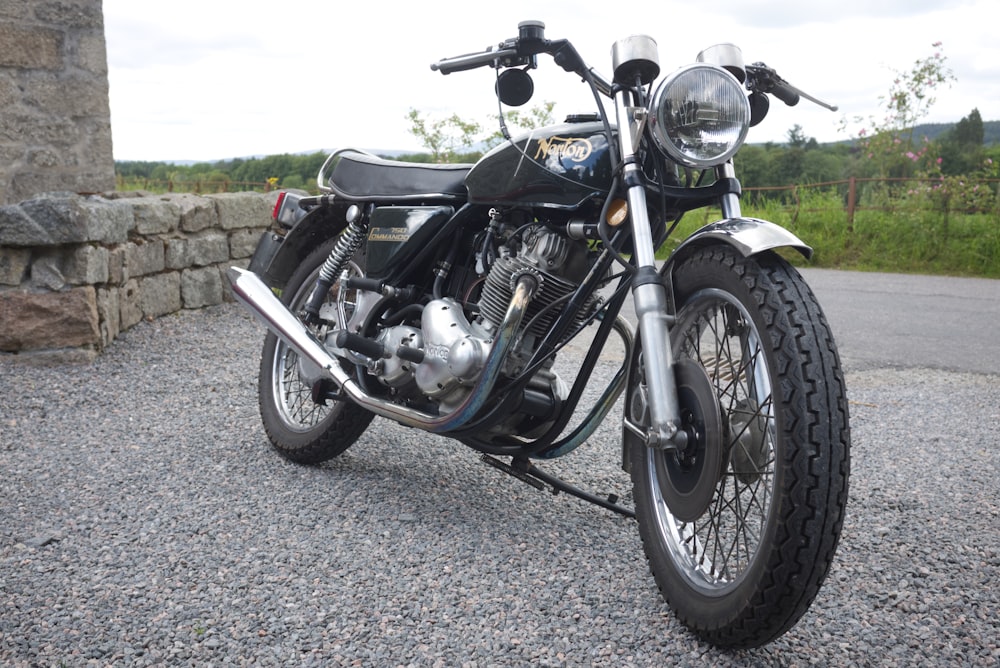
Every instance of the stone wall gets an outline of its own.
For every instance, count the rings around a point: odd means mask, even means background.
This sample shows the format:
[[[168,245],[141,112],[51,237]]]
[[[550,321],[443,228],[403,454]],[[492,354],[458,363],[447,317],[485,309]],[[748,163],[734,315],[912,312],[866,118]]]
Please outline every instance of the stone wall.
[[[153,319],[182,309],[199,308],[231,299],[224,271],[232,265],[246,266],[260,236],[271,223],[271,211],[277,194],[240,193],[199,196],[188,194],[154,195],[138,193],[110,193],[99,197],[55,192],[13,205],[0,206],[0,354],[31,362],[90,360],[119,334],[144,319]]]
[[[0,205],[15,203],[47,191],[98,192],[113,189],[115,184],[109,104],[106,51],[101,0],[1,0],[0,5]]]

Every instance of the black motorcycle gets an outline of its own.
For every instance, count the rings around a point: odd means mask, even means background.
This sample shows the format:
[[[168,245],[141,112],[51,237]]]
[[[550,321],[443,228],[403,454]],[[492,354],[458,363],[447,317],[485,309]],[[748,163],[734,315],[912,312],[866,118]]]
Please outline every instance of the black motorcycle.
[[[264,235],[247,271],[229,270],[233,293],[268,326],[259,374],[259,401],[264,427],[276,450],[292,461],[310,465],[338,456],[357,440],[376,416],[455,439],[481,453],[485,462],[537,487],[562,491],[636,519],[652,575],[681,622],[704,639],[719,646],[752,647],[772,641],[805,613],[831,566],[844,518],[849,476],[849,423],[845,384],[833,336],[817,301],[800,275],[775,249],[790,248],[808,257],[812,249],[783,227],[742,215],[733,160],[751,128],[767,114],[769,94],[791,105],[804,95],[762,63],[746,65],[735,45],[716,45],[661,80],[655,41],[636,35],[613,44],[613,79],[604,78],[586,64],[568,40],[547,40],[542,22],[519,24],[518,35],[482,52],[443,60],[430,67],[444,74],[480,67],[494,67],[500,103],[517,106],[530,100],[538,56],[544,55],[591,87],[597,111],[508,139],[474,164],[425,165],[390,161],[352,148],[333,153],[319,172],[317,197],[283,192],[275,210],[275,230]],[[586,442],[623,393],[622,442],[624,467],[632,475],[634,508],[576,487],[540,469],[538,461],[564,456]],[[661,263],[654,256],[687,211],[716,207],[722,216],[689,236]],[[611,379],[591,375],[612,333],[625,345],[625,362]],[[584,359],[559,367],[562,348],[583,333],[591,343]],[[579,422],[570,422],[588,383],[607,387]],[[636,326],[620,314],[630,294]]]

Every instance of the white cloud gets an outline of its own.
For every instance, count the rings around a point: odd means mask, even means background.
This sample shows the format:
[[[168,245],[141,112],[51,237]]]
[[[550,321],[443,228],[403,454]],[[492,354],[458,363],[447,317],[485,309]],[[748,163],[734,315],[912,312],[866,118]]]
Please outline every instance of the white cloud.
[[[954,122],[977,106],[985,120],[1000,119],[1000,57],[991,32],[992,5],[986,0],[956,2],[843,0],[839,2],[737,2],[703,6],[668,1],[644,5],[641,12],[622,12],[605,4],[513,0],[490,10],[489,20],[482,20],[483,10],[464,1],[334,3],[311,0],[287,0],[281,4],[256,0],[175,1],[154,11],[134,0],[104,0],[115,155],[118,159],[222,159],[245,155],[301,151],[347,145],[417,150],[419,144],[408,134],[405,114],[411,108],[484,120],[496,110],[492,70],[480,70],[443,76],[430,70],[431,61],[477,50],[516,34],[517,23],[528,18],[545,20],[549,38],[570,38],[588,62],[610,76],[610,48],[615,39],[642,32],[657,38],[663,72],[692,61],[699,50],[717,42],[740,44],[748,62],[763,60],[801,89],[842,107],[834,114],[804,102],[790,110],[774,100],[770,117],[751,132],[750,141],[782,141],[793,124],[824,142],[847,137],[837,132],[843,117],[875,115],[879,97],[889,89],[893,69],[907,70],[916,59],[930,55],[932,42],[940,41],[959,82],[939,96],[929,121]],[[584,85],[543,57],[535,76],[535,102],[554,100],[558,114],[592,110],[594,104]]]

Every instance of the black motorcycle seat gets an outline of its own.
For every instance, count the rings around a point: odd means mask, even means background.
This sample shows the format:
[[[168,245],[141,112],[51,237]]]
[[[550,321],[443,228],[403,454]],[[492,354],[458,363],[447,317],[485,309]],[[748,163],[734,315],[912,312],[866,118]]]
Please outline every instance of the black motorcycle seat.
[[[329,179],[329,185],[334,194],[351,200],[387,202],[397,201],[440,200],[465,200],[468,195],[464,180],[472,166],[471,164],[439,164],[411,163],[384,159],[366,152],[350,149],[339,151],[337,160]]]

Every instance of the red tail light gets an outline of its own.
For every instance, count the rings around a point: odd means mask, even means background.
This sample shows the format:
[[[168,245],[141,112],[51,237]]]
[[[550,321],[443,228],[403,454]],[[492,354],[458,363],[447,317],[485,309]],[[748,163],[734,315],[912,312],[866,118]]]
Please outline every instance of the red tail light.
[[[272,212],[272,218],[277,221],[278,219],[281,208],[287,194],[287,191],[280,191]]]

